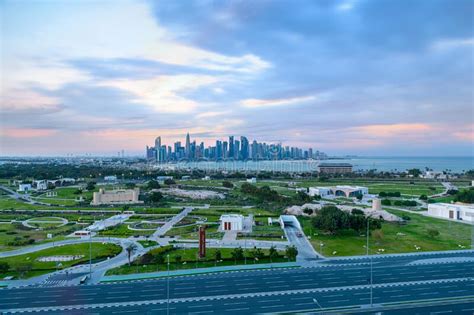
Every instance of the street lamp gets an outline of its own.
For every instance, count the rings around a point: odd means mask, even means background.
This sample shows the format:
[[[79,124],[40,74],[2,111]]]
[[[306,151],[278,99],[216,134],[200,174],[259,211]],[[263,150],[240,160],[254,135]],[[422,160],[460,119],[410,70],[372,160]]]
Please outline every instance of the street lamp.
[[[370,226],[369,228],[370,223],[370,219],[368,217],[367,219],[367,228],[366,239],[367,237],[366,250],[367,256],[369,256],[370,260],[370,306],[373,307],[373,271],[372,256],[370,255],[369,248],[369,236]]]
[[[169,253],[167,256],[167,315],[169,315],[169,283],[170,269]]]

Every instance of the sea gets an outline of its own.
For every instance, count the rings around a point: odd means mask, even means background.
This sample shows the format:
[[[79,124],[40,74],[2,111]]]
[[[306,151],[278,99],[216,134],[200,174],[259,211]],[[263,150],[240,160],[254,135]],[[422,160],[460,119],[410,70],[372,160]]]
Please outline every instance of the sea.
[[[435,171],[447,171],[451,173],[462,173],[469,170],[474,170],[474,157],[352,157],[350,158],[338,158],[323,160],[301,160],[249,161],[218,161],[180,162],[172,164],[163,164],[159,167],[170,169],[191,169],[233,171],[253,171],[288,172],[292,173],[311,172],[316,171],[319,163],[352,163],[354,171],[363,170],[392,171],[399,172],[415,168],[422,170],[429,169]]]

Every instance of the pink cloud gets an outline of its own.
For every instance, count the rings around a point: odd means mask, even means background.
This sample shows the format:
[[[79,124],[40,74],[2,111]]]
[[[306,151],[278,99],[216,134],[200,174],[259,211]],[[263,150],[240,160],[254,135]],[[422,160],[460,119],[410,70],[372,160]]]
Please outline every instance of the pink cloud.
[[[4,129],[0,131],[0,134],[5,137],[16,138],[28,138],[47,137],[53,135],[57,133],[57,130],[53,129],[43,129],[23,128],[7,128],[9,129]]]

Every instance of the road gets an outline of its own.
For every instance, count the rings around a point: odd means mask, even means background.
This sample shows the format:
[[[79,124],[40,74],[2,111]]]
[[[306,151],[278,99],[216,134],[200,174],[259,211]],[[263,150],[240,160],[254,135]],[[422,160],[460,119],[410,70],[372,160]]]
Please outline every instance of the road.
[[[290,226],[289,225],[284,227],[285,234],[289,242],[296,247],[298,251],[297,260],[299,262],[311,262],[321,258],[322,256],[318,255],[315,251],[310,243],[302,231],[296,227]]]
[[[320,305],[325,311],[338,307],[368,307],[370,303],[370,267],[363,258],[353,260],[345,259],[334,260],[313,267],[272,270],[257,270],[177,277],[169,279],[170,314],[199,312],[220,314],[240,312],[245,314],[308,311],[317,311]],[[474,253],[470,251],[447,253],[441,256],[419,255],[392,256],[383,258],[375,257],[372,270],[373,288],[373,306],[378,307],[388,307],[390,303],[422,301],[441,298],[448,299],[463,299],[458,303],[473,302],[469,297],[474,298],[474,269],[472,264]],[[164,312],[167,306],[167,279],[58,288],[25,288],[4,290],[0,296],[0,309],[12,312],[30,310],[64,313],[75,313],[69,310],[76,308],[80,314],[95,314]]]
[[[190,213],[193,209],[193,207],[185,207],[180,213],[176,215],[170,220],[162,226],[160,227],[153,233],[152,238],[157,238],[166,234],[174,225],[180,221]]]

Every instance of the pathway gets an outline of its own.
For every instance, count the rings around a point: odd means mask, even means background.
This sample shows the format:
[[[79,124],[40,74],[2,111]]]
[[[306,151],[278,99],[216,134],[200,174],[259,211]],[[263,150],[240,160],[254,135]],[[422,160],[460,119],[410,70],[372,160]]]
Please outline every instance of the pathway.
[[[175,216],[170,220],[160,227],[153,233],[151,237],[154,238],[158,238],[166,234],[174,225],[180,221],[190,213],[193,209],[193,207],[185,207],[180,213]]]

